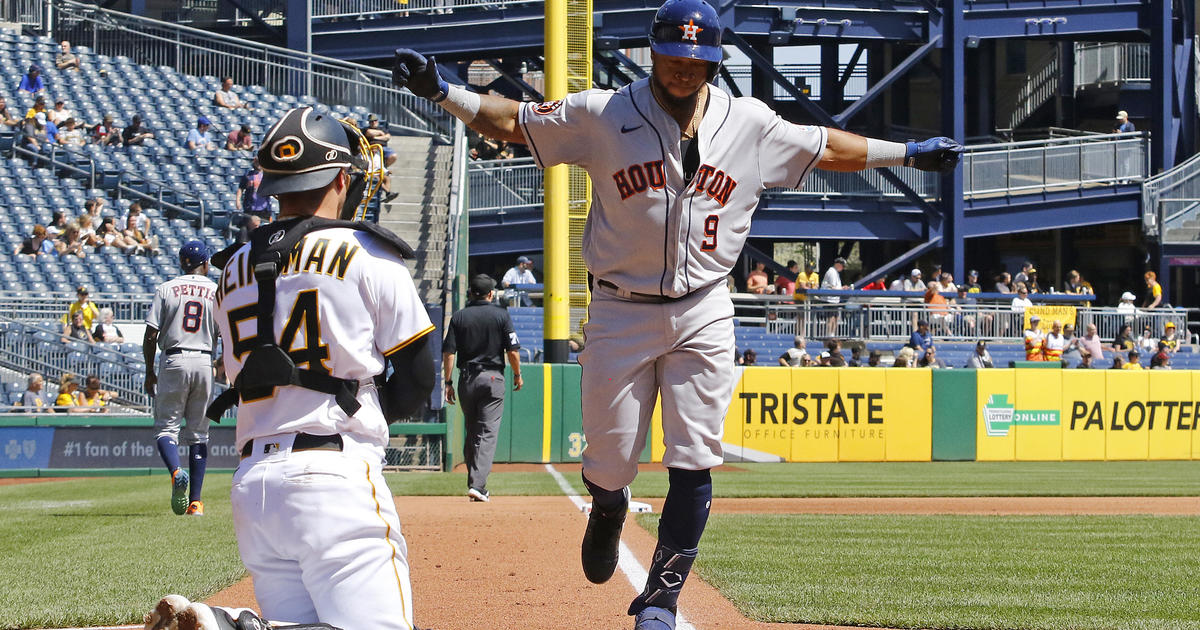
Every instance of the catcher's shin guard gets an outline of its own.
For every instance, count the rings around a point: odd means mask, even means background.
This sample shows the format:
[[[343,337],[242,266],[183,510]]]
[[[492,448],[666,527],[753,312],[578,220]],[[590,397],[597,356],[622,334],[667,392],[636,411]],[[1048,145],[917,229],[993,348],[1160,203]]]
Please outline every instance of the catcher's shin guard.
[[[630,606],[627,614],[636,615],[649,607],[662,608],[675,613],[679,594],[697,556],[698,549],[683,550],[673,549],[660,541],[656,547],[652,564],[648,573],[647,584],[643,592],[634,599]]]

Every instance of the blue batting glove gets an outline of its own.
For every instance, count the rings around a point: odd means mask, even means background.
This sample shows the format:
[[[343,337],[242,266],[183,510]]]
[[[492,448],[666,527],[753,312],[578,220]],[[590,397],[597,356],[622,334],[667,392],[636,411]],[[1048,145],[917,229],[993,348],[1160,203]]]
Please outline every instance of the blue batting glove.
[[[401,88],[407,87],[413,94],[430,100],[434,102],[439,102],[445,98],[448,91],[448,83],[440,77],[437,70],[435,57],[431,56],[428,59],[413,49],[400,48],[395,50],[392,72],[392,81],[395,86]]]
[[[905,165],[926,171],[946,173],[952,171],[958,164],[964,147],[949,137],[934,137],[921,142],[910,141],[906,143]]]

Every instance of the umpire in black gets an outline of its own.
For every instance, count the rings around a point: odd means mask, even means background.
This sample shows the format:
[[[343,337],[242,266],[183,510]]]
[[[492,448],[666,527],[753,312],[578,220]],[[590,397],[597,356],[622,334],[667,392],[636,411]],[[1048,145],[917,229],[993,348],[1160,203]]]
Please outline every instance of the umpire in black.
[[[493,463],[506,388],[503,371],[505,354],[514,374],[514,392],[523,386],[519,355],[520,345],[507,310],[493,304],[495,280],[481,273],[470,280],[470,300],[466,306],[452,316],[443,345],[443,364],[446,403],[455,405],[456,399],[452,378],[456,352],[460,369],[458,391],[466,426],[464,457],[468,471],[468,497],[473,501],[487,502],[489,498],[486,482]]]

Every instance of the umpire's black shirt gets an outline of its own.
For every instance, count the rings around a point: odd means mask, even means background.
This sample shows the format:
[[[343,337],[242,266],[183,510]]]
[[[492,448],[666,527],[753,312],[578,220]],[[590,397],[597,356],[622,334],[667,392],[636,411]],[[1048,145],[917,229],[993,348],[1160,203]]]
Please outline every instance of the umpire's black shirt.
[[[463,372],[472,372],[486,370],[503,371],[505,363],[504,352],[520,349],[519,342],[507,310],[484,299],[468,302],[466,307],[455,313],[451,319],[442,349],[443,353],[457,353],[457,364]]]

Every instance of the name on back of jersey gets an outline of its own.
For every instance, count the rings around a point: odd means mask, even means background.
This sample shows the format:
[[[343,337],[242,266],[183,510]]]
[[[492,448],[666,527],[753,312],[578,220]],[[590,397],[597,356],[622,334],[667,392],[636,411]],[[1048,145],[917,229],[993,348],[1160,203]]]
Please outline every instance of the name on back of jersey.
[[[212,287],[195,284],[175,284],[169,286],[172,297],[198,297],[202,299],[210,301],[214,299],[214,290]]]
[[[660,190],[664,187],[665,178],[662,159],[631,165],[614,173],[612,177],[622,201],[648,190]],[[738,183],[724,171],[708,164],[704,164],[698,169],[691,185],[697,192],[702,192],[723,208],[727,203]]]
[[[345,240],[310,236],[303,238],[293,247],[283,261],[280,276],[299,273],[320,274],[343,280],[355,256],[361,248],[359,244]],[[226,294],[255,283],[253,268],[248,247],[242,249],[232,257],[222,273],[216,297],[218,306]]]

